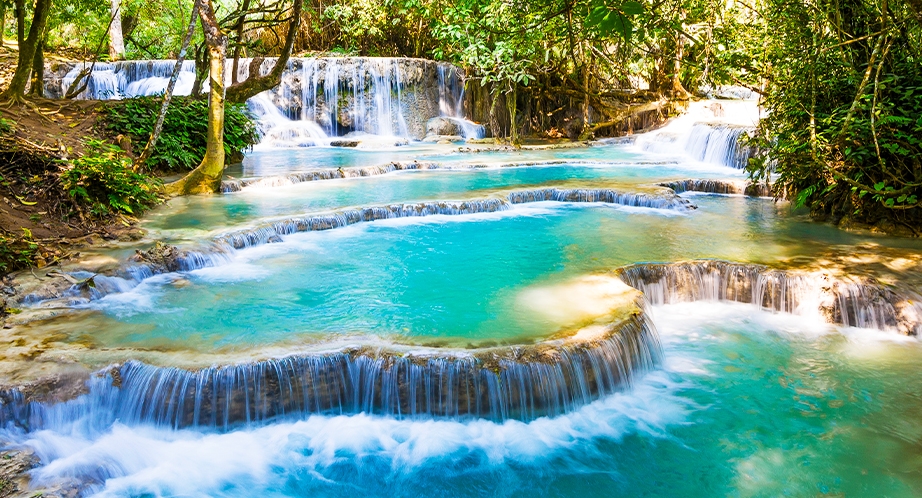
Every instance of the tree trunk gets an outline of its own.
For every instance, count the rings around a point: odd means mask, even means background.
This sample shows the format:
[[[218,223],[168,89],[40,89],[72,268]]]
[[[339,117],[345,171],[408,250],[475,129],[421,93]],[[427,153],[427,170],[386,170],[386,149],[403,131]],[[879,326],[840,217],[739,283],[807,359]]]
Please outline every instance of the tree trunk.
[[[681,64],[684,57],[684,36],[678,32],[676,42],[676,47],[672,71],[671,94],[676,98],[688,98],[688,93],[681,82]]]
[[[20,45],[17,66],[8,88],[1,94],[0,98],[11,99],[21,99],[24,95],[27,83],[31,74],[36,50],[43,36],[49,12],[51,8],[51,0],[36,0],[33,17],[28,36]],[[19,35],[24,31],[24,6],[22,0],[17,0],[17,8],[19,12]]]
[[[5,32],[6,25],[6,21],[7,5],[5,1],[0,1],[0,47],[3,47],[5,43],[4,42],[3,35]]]
[[[112,19],[109,26],[109,56],[112,61],[123,59],[125,54],[125,47],[122,29],[120,0],[110,0],[110,10]]]
[[[227,37],[221,31],[212,6],[212,0],[202,0],[199,11],[210,59],[208,120],[206,153],[200,165],[179,181],[166,185],[167,193],[175,195],[202,193],[215,193],[219,191],[225,164],[225,152],[223,140],[225,93],[224,73],[227,53]]]
[[[496,143],[500,143],[503,136],[498,118],[498,114],[497,110],[499,101],[499,96],[500,92],[495,88],[495,85],[491,85],[491,89],[489,93],[492,96],[491,103],[489,110],[489,122],[491,130],[491,133]]]
[[[520,144],[516,122],[517,114],[517,95],[514,83],[510,85],[511,88],[507,91],[505,96],[506,100],[506,105],[510,121],[509,134],[510,142],[515,146],[519,146]]]
[[[14,0],[14,12],[17,22],[17,43],[20,50],[25,40],[25,0]]]
[[[207,44],[202,45],[197,47],[195,56],[196,68],[196,75],[190,95],[193,96],[197,96],[201,95],[204,82],[208,75],[209,61],[209,52],[207,48]]]
[[[32,76],[30,86],[29,95],[33,97],[44,97],[44,40],[42,37],[37,44],[35,51],[32,67]]]
[[[162,104],[157,120],[148,142],[143,151],[133,165],[133,169],[137,170],[141,168],[151,156],[158,141],[173,93],[179,75],[192,37],[194,33],[196,23],[198,16],[199,0],[196,0],[192,8],[191,18],[167,87],[164,93]]]
[[[300,25],[303,0],[294,0],[294,7],[286,38],[285,45],[274,66],[270,73],[265,76],[253,75],[251,66],[251,73],[245,81],[233,85],[227,89],[227,101],[235,103],[243,103],[252,96],[275,87],[281,82],[281,77],[288,63]]]

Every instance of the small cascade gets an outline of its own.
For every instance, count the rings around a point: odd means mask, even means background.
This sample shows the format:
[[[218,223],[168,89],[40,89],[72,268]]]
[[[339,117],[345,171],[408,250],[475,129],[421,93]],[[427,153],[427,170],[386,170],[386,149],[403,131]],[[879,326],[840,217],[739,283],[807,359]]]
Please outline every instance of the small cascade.
[[[750,131],[748,128],[718,124],[718,125],[699,123],[694,125],[685,143],[685,150],[687,154],[697,161],[731,167],[737,169],[744,169],[748,164],[748,160],[751,154],[751,148],[740,144],[742,136]]]
[[[312,414],[345,414],[372,413],[397,417],[508,420],[526,420],[564,414],[596,399],[630,387],[635,378],[661,362],[662,352],[657,333],[647,314],[639,310],[622,322],[610,324],[605,337],[589,342],[552,342],[514,347],[450,352],[446,355],[421,356],[360,350],[320,355],[300,356],[195,370],[156,367],[133,361],[93,376],[88,383],[89,393],[67,402],[55,404],[28,401],[17,391],[0,392],[0,426],[12,424],[31,430],[60,428],[86,420],[102,429],[116,422],[129,425],[153,425],[177,428],[200,427],[222,430],[283,419],[297,419]]]
[[[87,63],[76,64],[61,77],[58,85],[46,85],[46,90],[52,98],[64,96],[82,72],[92,67],[92,71],[88,76],[89,81],[85,90],[79,94],[76,98],[103,100],[118,99],[162,94],[166,88],[175,66],[175,60],[152,60],[148,61],[120,61],[112,63],[98,63],[94,65]],[[190,95],[195,80],[195,61],[184,61],[174,91],[175,95]]]
[[[508,195],[509,203],[516,204],[547,201],[562,202],[596,202],[623,205],[623,206],[684,211],[696,209],[695,205],[685,199],[677,196],[661,195],[642,193],[624,193],[609,189],[577,189],[542,188],[530,190],[513,192]]]
[[[687,179],[661,183],[658,185],[673,189],[677,194],[685,192],[699,192],[732,195],[743,195],[753,197],[772,197],[771,184],[759,183],[747,181],[720,180],[704,179]]]
[[[282,236],[300,232],[317,231],[340,228],[358,223],[389,219],[441,215],[461,215],[507,211],[511,205],[547,201],[564,202],[608,203],[636,207],[688,211],[696,208],[691,202],[674,195],[658,195],[642,193],[622,193],[609,189],[574,189],[542,188],[509,193],[505,198],[474,199],[465,201],[438,201],[409,204],[395,204],[354,209],[330,214],[287,219],[232,233],[220,237],[215,241],[220,245],[227,245],[235,249],[240,249],[280,241]]]
[[[316,122],[309,120],[293,120],[283,114],[270,99],[271,98],[264,92],[253,97],[247,101],[247,106],[250,111],[257,119],[258,129],[261,139],[260,145],[270,147],[279,145],[301,147],[322,145],[329,142],[328,136]]]
[[[695,161],[738,169],[744,169],[756,151],[743,143],[744,135],[754,133],[759,120],[759,110],[757,102],[751,101],[714,101],[694,102],[686,114],[674,119],[662,129],[636,136],[635,145],[646,151],[671,155],[681,150]]]
[[[918,335],[922,330],[922,306],[918,295],[903,295],[869,280],[855,279],[846,280],[821,274],[772,269],[758,265],[713,261],[697,261],[671,264],[639,264],[620,269],[618,273],[624,282],[643,292],[648,301],[653,305],[710,300],[715,301],[729,301],[753,304],[766,310],[818,317],[835,324],[888,331],[894,331],[907,335]]]
[[[464,117],[464,99],[465,95],[463,79],[458,68],[452,65],[442,63],[437,66],[438,78],[440,117],[427,122],[427,135],[431,136],[448,135],[456,135],[466,139],[479,139],[485,137],[486,131],[484,126],[473,122]]]

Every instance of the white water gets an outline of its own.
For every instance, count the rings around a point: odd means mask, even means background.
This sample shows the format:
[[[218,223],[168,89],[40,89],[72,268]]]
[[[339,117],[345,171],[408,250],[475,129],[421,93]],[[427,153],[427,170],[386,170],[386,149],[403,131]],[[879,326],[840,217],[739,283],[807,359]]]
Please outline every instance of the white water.
[[[744,168],[750,152],[740,145],[741,136],[745,133],[752,133],[758,125],[760,110],[756,101],[705,100],[691,103],[687,113],[672,120],[661,129],[637,136],[635,143],[641,150],[675,157],[677,153],[681,153],[695,161],[739,169]]]

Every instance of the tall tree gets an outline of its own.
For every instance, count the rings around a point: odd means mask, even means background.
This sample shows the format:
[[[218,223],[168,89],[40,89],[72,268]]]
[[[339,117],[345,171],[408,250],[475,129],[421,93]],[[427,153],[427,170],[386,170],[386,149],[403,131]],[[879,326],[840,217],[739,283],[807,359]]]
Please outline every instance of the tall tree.
[[[109,26],[109,54],[110,60],[119,60],[124,58],[125,54],[125,47],[122,27],[121,4],[120,0],[110,0],[110,14],[112,19]]]
[[[225,98],[225,69],[228,39],[221,29],[213,7],[212,0],[200,0],[199,13],[209,56],[209,99],[206,153],[200,165],[183,178],[166,186],[167,193],[178,195],[201,193],[213,193],[219,191],[225,165],[225,152],[223,139]]]
[[[18,23],[18,32],[20,44],[17,65],[9,86],[0,96],[0,98],[18,100],[23,98],[31,74],[36,53],[42,41],[52,3],[52,0],[36,0],[33,12],[33,17],[28,36],[23,39],[24,33],[24,20],[25,16],[23,0],[16,0]]]

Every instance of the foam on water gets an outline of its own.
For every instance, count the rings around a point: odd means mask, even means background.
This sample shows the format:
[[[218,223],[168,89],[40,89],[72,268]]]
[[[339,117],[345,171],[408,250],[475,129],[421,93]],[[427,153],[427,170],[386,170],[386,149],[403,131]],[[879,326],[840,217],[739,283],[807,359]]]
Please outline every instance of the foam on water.
[[[6,434],[33,449],[46,465],[33,472],[34,486],[50,486],[72,478],[97,484],[90,492],[99,496],[139,495],[231,496],[243,490],[283,495],[284,481],[296,475],[325,484],[365,487],[373,483],[353,482],[335,471],[339,467],[373,466],[385,472],[378,478],[396,477],[424,479],[439,467],[467,467],[466,472],[488,471],[508,465],[523,465],[537,468],[576,448],[590,449],[596,439],[617,441],[629,433],[664,438],[670,424],[681,423],[693,404],[676,393],[683,385],[666,372],[648,375],[630,394],[615,394],[561,417],[539,419],[528,423],[512,421],[499,423],[489,421],[399,420],[371,415],[335,416],[313,416],[305,420],[222,434],[186,430],[176,431],[144,427],[130,427],[118,424],[96,431],[79,424],[27,434]]]

